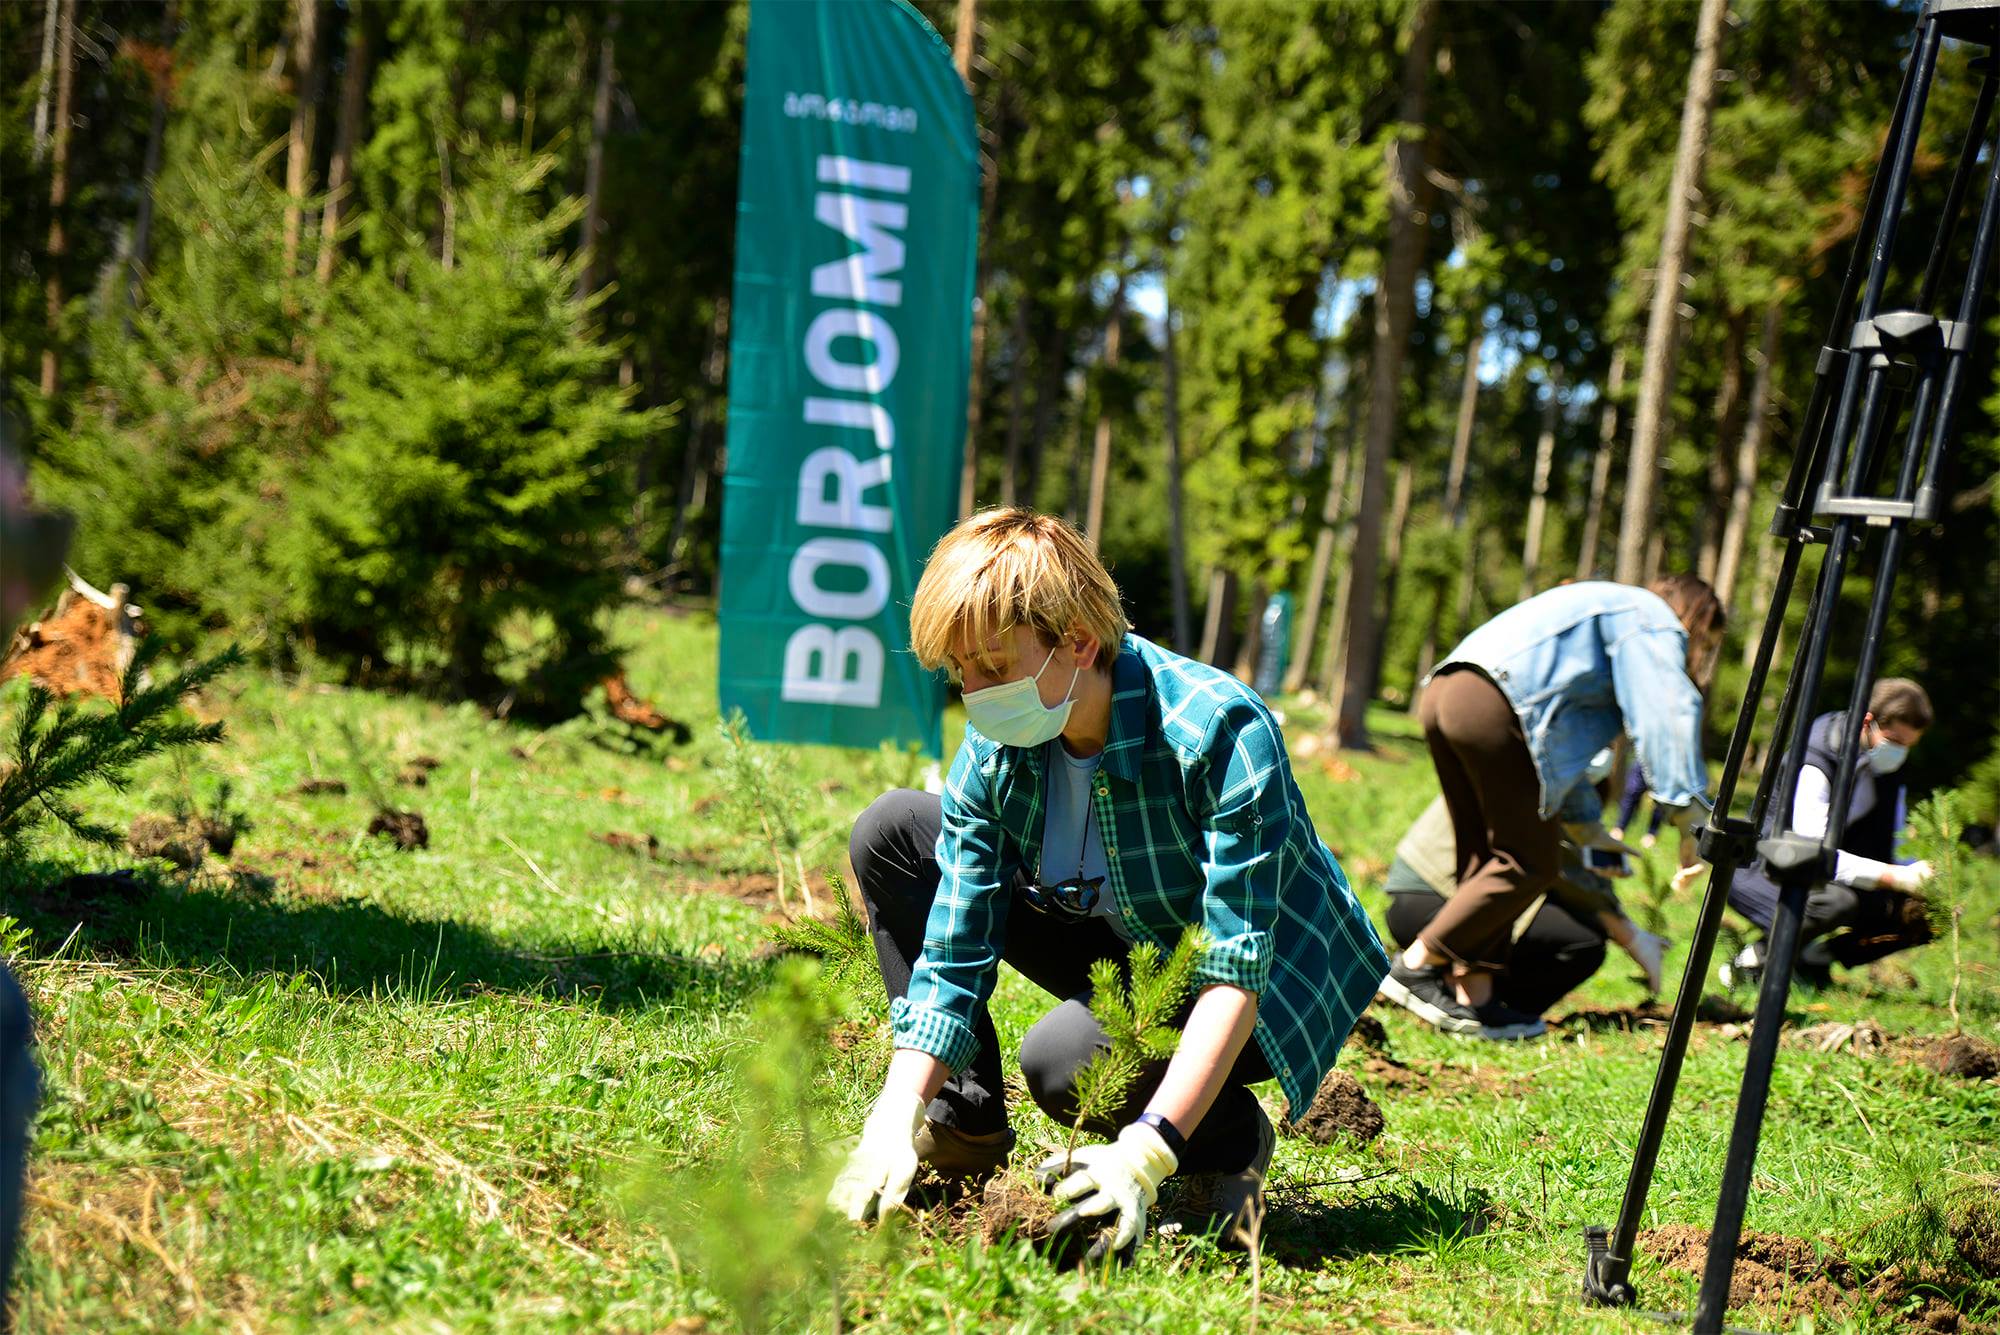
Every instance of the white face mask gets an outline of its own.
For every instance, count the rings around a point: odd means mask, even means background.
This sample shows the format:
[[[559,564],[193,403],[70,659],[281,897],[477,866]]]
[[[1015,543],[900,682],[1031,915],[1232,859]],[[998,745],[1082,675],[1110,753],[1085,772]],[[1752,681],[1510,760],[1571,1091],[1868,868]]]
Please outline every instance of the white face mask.
[[[1066,725],[1074,704],[1072,697],[1079,669],[1074,671],[1063,701],[1055,709],[1043,706],[1036,683],[1053,658],[1054,648],[1033,678],[1023,678],[963,695],[969,725],[985,736],[1003,745],[1026,748],[1041,746],[1059,736]]]
[[[1867,753],[1870,768],[1876,773],[1885,774],[1898,770],[1906,760],[1909,750],[1907,746],[1884,739]]]

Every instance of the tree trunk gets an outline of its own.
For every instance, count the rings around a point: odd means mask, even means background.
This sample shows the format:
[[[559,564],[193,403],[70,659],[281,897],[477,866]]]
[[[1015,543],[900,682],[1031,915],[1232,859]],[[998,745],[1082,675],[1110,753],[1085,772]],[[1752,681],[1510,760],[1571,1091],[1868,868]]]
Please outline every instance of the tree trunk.
[[[1747,312],[1731,310],[1726,319],[1722,374],[1715,407],[1715,427],[1709,447],[1706,474],[1707,502],[1698,510],[1695,537],[1695,570],[1700,577],[1712,583],[1715,579],[1724,522],[1733,491],[1731,443],[1741,440],[1743,397],[1743,366],[1748,320]]]
[[[129,336],[131,328],[131,310],[137,303],[150,252],[150,240],[155,210],[156,188],[161,159],[171,83],[171,56],[178,17],[178,0],[169,0],[163,9],[159,45],[160,67],[154,71],[154,93],[142,169],[141,189],[127,262],[124,329]]]
[[[1760,543],[1753,593],[1746,610],[1763,611],[1767,608],[1774,587],[1781,558],[1779,544],[1774,542]],[[1761,632],[1761,624],[1743,619],[1744,638],[1741,663],[1746,673],[1753,667]],[[1783,663],[1783,629],[1781,625],[1778,638],[1774,643],[1772,664]]]
[[[40,390],[45,399],[54,399],[60,388],[60,354],[63,303],[62,266],[68,247],[66,221],[69,184],[68,163],[74,88],[76,0],[62,0],[57,19],[56,58],[56,89],[50,149],[52,163],[49,196],[50,217],[46,253],[45,303],[48,341],[42,356]]]
[[[584,212],[578,246],[585,260],[578,274],[575,299],[580,302],[598,289],[604,268],[602,254],[603,206],[603,165],[613,91],[616,82],[615,41],[621,12],[615,3],[606,11],[600,40],[584,184]]]
[[[986,245],[988,226],[997,192],[997,163],[983,149],[980,153],[981,203],[977,224],[974,300],[971,314],[970,371],[958,510],[960,518],[971,514],[976,502],[977,476],[977,446],[983,410],[989,264]],[[972,66],[977,46],[977,0],[958,0],[953,51],[954,66],[969,95],[974,93]]]
[[[1552,369],[1547,386],[1547,399],[1543,407],[1523,549],[1523,572],[1520,599],[1525,600],[1537,593],[1539,564],[1546,520],[1548,487],[1552,470],[1559,402],[1558,397],[1561,381],[1560,372]]]
[[[1648,327],[1619,540],[1616,577],[1621,583],[1639,583],[1653,530],[1658,461],[1666,432],[1678,330],[1682,283],[1686,265],[1693,203],[1701,183],[1716,81],[1715,77],[1727,0],[1702,0],[1696,43],[1682,115],[1679,144],[1672,176]]]
[[[1402,556],[1413,492],[1414,472],[1412,463],[1406,460],[1399,467],[1386,537],[1380,598],[1373,639],[1373,662],[1368,667],[1366,686],[1367,698],[1373,698],[1380,684],[1382,664],[1387,645],[1387,629],[1393,620]]]
[[[50,149],[50,130],[52,82],[60,23],[59,16],[60,0],[46,0],[43,25],[33,129],[33,160],[38,167]]]
[[[1190,648],[1191,620],[1187,575],[1184,515],[1182,447],[1180,432],[1179,387],[1174,318],[1169,289],[1163,281],[1163,335],[1164,419],[1167,449],[1167,484],[1169,515],[1169,556],[1175,652],[1186,654]]]
[[[1231,648],[1236,581],[1235,573],[1220,567],[1211,570],[1203,634],[1198,657],[1205,662],[1218,665]]]
[[[1261,655],[1264,615],[1269,603],[1268,585],[1261,579],[1253,583],[1247,609],[1244,633],[1239,642],[1234,658],[1233,675],[1247,684],[1254,682],[1258,661]]]
[[[350,0],[346,57],[334,143],[329,167],[327,200],[322,214],[320,248],[316,265],[316,278],[322,287],[331,282],[338,246],[338,235],[347,198],[351,191],[352,159],[366,107],[370,56],[364,11],[359,0]]]
[[[1432,67],[1437,0],[1416,0],[1402,76],[1402,91],[1397,117],[1405,131],[1389,140],[1386,153],[1390,203],[1386,260],[1375,298],[1370,407],[1363,459],[1362,487],[1351,572],[1354,585],[1371,592],[1377,583],[1382,541],[1381,522],[1390,448],[1395,432],[1403,359],[1414,314],[1415,283],[1428,229],[1420,219],[1429,188],[1423,160],[1422,137],[1426,120],[1428,76]],[[1340,746],[1366,749],[1370,743],[1366,724],[1369,678],[1376,655],[1377,626],[1371,597],[1349,597],[1345,675],[1335,728]]]
[[[1600,415],[1598,451],[1593,462],[1591,485],[1580,546],[1575,578],[1581,580],[1593,579],[1597,572],[1597,555],[1618,423],[1617,397],[1623,389],[1626,352],[1621,348],[1614,352],[1604,393]]]
[[[1101,544],[1103,515],[1111,453],[1112,433],[1108,378],[1119,369],[1125,293],[1125,280],[1122,273],[1114,289],[1099,380],[1099,413],[1095,428],[1091,460],[1089,492],[1084,531],[1095,542]]]
[[[682,563],[693,517],[705,507],[708,478],[712,469],[709,445],[718,415],[715,405],[721,402],[726,383],[730,309],[729,297],[719,298],[711,326],[708,353],[704,360],[704,378],[709,385],[708,407],[691,426],[684,452],[677,507],[668,542],[668,565],[673,566]]]
[[[1024,504],[1034,508],[1038,503],[1043,462],[1046,458],[1048,438],[1053,428],[1055,408],[1064,392],[1063,361],[1063,331],[1053,324],[1037,351],[1038,383],[1032,430],[1029,439],[1019,493]]]
[[[1008,414],[1005,464],[1000,481],[1002,505],[1010,507],[1019,504],[1021,473],[1021,452],[1024,429],[1024,391],[1028,361],[1027,319],[1028,300],[1024,290],[1016,293],[1010,324],[1009,337],[1013,358],[1008,387]]]
[[[1765,309],[1751,396],[1735,462],[1735,474],[1713,582],[1725,605],[1732,605],[1732,595],[1739,571],[1758,474],[1762,446],[1768,432],[1774,374],[1778,355],[1782,313],[1780,301],[1774,300]]]
[[[288,280],[295,275],[301,237],[304,202],[310,186],[310,175],[319,91],[319,0],[294,0],[296,19],[293,56],[296,85],[288,142],[286,177],[287,200],[283,224],[283,273]]]
[[[1444,518],[1451,531],[1457,533],[1463,530],[1463,499],[1464,483],[1469,467],[1469,450],[1475,422],[1479,386],[1478,360],[1483,348],[1484,327],[1476,326],[1466,348],[1466,366],[1463,375],[1451,456],[1448,467],[1443,505]],[[1410,696],[1409,709],[1414,711],[1421,697],[1422,683],[1435,664],[1443,610],[1442,592],[1433,602],[1419,654],[1414,687]]]
[[[1338,536],[1338,523],[1345,510],[1360,405],[1353,405],[1348,412],[1340,450],[1331,463],[1329,482],[1320,513],[1320,526],[1314,540],[1314,551],[1302,608],[1297,624],[1297,638],[1282,688],[1287,692],[1299,690],[1305,679],[1318,632],[1325,585]],[[1355,380],[1357,385],[1366,383],[1364,376]],[[1337,639],[1341,632],[1337,628],[1332,633]]]

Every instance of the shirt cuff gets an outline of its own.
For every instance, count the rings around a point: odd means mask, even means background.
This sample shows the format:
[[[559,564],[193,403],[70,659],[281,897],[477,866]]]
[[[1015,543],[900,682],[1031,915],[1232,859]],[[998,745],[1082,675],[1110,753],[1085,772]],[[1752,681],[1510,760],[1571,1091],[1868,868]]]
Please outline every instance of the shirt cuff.
[[[1268,985],[1272,966],[1271,938],[1268,932],[1254,931],[1211,943],[1196,967],[1194,975],[1197,986],[1220,984],[1238,987],[1261,997]]]
[[[897,998],[892,1002],[890,1013],[894,1047],[921,1050],[944,1063],[956,1075],[970,1066],[979,1045],[971,1026],[956,1016],[935,1007],[915,1005],[906,998]]]

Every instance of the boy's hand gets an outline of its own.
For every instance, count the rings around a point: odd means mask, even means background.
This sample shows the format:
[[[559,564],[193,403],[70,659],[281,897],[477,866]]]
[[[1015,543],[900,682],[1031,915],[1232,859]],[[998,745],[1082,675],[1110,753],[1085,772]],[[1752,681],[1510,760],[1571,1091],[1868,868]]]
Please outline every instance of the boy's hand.
[[[1894,866],[1882,876],[1880,883],[1881,887],[1911,893],[1917,892],[1934,874],[1934,869],[1928,861],[1918,861],[1909,864]]]
[[[880,1095],[868,1117],[859,1140],[828,1194],[829,1207],[860,1223],[872,1215],[879,1219],[901,1206],[913,1181],[919,1161],[914,1141],[924,1122],[927,1104],[921,1097],[905,1090],[888,1089]]]

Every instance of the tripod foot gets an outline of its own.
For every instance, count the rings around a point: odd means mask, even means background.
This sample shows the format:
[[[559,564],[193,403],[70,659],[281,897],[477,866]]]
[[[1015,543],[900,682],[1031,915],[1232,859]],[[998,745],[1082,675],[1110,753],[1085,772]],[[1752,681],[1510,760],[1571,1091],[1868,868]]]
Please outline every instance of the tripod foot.
[[[1589,1226],[1585,1229],[1588,1255],[1583,1284],[1583,1296],[1588,1303],[1601,1306],[1628,1307],[1636,1303],[1636,1291],[1629,1282],[1629,1259],[1614,1263],[1609,1251],[1608,1230],[1602,1226]]]

